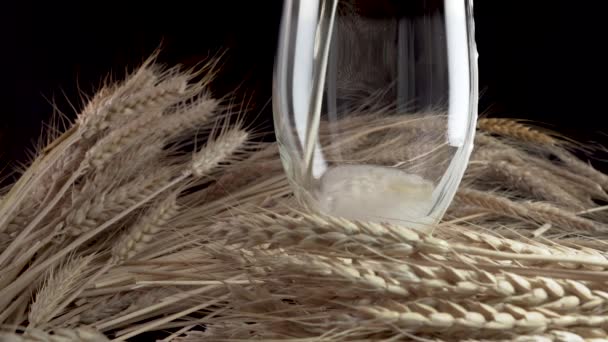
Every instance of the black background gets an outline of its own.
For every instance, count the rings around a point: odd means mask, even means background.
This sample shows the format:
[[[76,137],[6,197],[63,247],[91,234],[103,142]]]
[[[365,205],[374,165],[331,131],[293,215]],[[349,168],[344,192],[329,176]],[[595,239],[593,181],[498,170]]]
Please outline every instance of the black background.
[[[81,108],[80,91],[91,95],[109,73],[119,78],[136,66],[157,48],[162,46],[161,61],[171,66],[176,63],[193,64],[224,49],[228,49],[223,61],[224,68],[214,85],[214,91],[222,95],[240,86],[238,96],[247,95],[253,98],[258,112],[269,121],[272,109],[267,105],[271,95],[272,66],[275,53],[282,0],[216,1],[201,0],[192,3],[176,1],[115,3],[104,1],[70,3],[63,1],[24,1],[3,3],[0,7],[0,83],[2,87],[0,94],[0,169],[25,158],[24,149],[31,147],[53,111],[53,101],[63,113],[73,117],[76,111],[70,105]],[[523,118],[543,122],[564,133],[579,139],[597,141],[607,144],[604,125],[606,89],[606,32],[601,1],[528,1],[477,0],[475,4],[476,36],[480,58],[480,113],[490,116]]]

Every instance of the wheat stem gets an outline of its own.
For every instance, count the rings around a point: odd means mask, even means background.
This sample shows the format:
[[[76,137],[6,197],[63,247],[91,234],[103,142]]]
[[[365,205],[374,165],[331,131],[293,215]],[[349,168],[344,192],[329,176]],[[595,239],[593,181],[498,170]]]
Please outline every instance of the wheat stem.
[[[162,318],[155,321],[121,331],[117,333],[118,338],[117,338],[112,341],[124,341],[128,339],[144,332],[150,331],[166,323],[172,322],[174,320],[216,304],[228,298],[229,296],[225,295],[217,298],[204,303],[193,307]]]
[[[100,330],[105,330],[113,328],[119,325],[120,323],[128,320],[169,306],[179,302],[218,288],[224,285],[207,285],[207,286],[184,292],[171,296],[160,302],[155,304],[120,317],[118,317],[100,324],[96,325],[96,328]],[[227,281],[235,281],[242,277],[242,275],[238,275],[227,279]]]
[[[195,325],[188,325],[178,330],[162,340],[158,341],[161,342],[170,342],[172,341],[176,338],[182,335],[195,328],[197,326]]]

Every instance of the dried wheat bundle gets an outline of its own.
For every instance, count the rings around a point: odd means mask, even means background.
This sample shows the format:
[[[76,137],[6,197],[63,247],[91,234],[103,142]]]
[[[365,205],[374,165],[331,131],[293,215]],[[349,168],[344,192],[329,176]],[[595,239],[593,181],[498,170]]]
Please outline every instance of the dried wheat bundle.
[[[427,233],[402,226],[345,220],[304,211],[293,198],[282,169],[276,145],[256,142],[256,133],[244,126],[236,108],[206,92],[216,64],[210,63],[199,70],[161,69],[150,60],[123,82],[104,87],[89,102],[71,128],[45,145],[17,182],[0,194],[0,341],[122,341],[137,337],[167,341],[273,340],[388,341],[608,341],[608,216],[606,212],[608,177],[574,155],[575,143],[521,122],[505,119],[480,119],[475,150],[464,181],[445,220]],[[397,164],[412,156],[405,143],[413,131],[446,123],[438,121],[388,119],[373,130],[365,129],[374,112],[348,118],[334,144],[364,159]]]

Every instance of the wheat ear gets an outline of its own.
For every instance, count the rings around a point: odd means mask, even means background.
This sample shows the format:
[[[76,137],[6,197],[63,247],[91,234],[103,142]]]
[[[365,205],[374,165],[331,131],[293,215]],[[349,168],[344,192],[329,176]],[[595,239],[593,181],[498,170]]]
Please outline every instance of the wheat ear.
[[[183,105],[174,113],[164,116],[163,121],[158,121],[150,127],[150,132],[159,137],[164,141],[170,141],[176,138],[187,136],[192,133],[198,131],[213,119],[218,113],[220,105],[217,100],[202,96],[202,97],[187,105]]]
[[[103,185],[92,185],[91,188],[77,196],[76,201],[77,206],[70,211],[62,223],[62,232],[75,236],[91,230],[120,212],[131,205],[140,201],[172,181],[178,171],[171,167],[163,167],[150,174],[144,174],[121,186],[106,194],[103,193]],[[82,202],[78,198],[78,196],[83,198]]]
[[[392,245],[395,249],[383,247],[382,253],[376,252],[377,256],[403,253],[401,257],[417,253],[440,255],[471,255],[502,260],[516,260],[529,262],[570,263],[603,269],[608,268],[608,260],[602,256],[586,253],[572,256],[557,249],[555,254],[545,252],[524,254],[520,253],[498,252],[493,249],[478,248],[432,236],[405,227],[367,222],[353,222],[341,219],[314,215],[305,215],[300,218],[294,218],[278,215],[271,217],[253,214],[249,217],[241,218],[239,225],[245,229],[252,242],[246,242],[247,246],[259,245],[264,238],[266,242],[272,242],[276,237],[281,237],[280,243],[289,246],[301,246],[318,250],[322,247],[346,251],[354,244],[361,244],[364,240],[367,244]],[[225,231],[230,229],[229,225],[219,229]],[[266,231],[275,231],[269,235]],[[254,222],[248,226],[247,221]],[[531,252],[537,250],[530,247]],[[446,263],[449,259],[443,259]],[[357,242],[359,237],[363,238]],[[270,227],[273,224],[276,228]]]
[[[228,162],[230,157],[239,149],[243,147],[248,138],[247,132],[238,128],[223,131],[218,138],[210,140],[205,147],[194,155],[190,171],[194,176],[199,177],[207,175],[212,170],[222,163]]]
[[[562,179],[564,184],[573,188],[578,189],[588,198],[591,197],[601,199],[608,199],[608,194],[603,189],[601,183],[597,183],[593,178],[588,178],[583,174],[573,172],[568,169],[544,159],[538,158],[526,158],[526,160],[535,165],[535,169],[541,170],[548,176],[557,177]],[[563,185],[561,181],[559,185]]]
[[[266,279],[282,279],[286,286],[289,282],[293,288],[302,298],[313,297],[322,300],[337,296],[348,298],[356,298],[361,291],[361,286],[365,286],[366,298],[383,298],[391,297],[400,298],[434,298],[438,296],[448,296],[454,300],[468,298],[474,294],[480,301],[491,303],[507,303],[529,307],[538,307],[563,312],[596,313],[608,304],[607,294],[602,289],[602,283],[523,276],[507,272],[495,274],[471,268],[466,263],[457,268],[450,266],[429,266],[417,263],[425,261],[416,255],[408,256],[409,264],[397,264],[391,261],[370,260],[368,256],[358,259],[342,259],[312,255],[275,255],[264,257],[261,253],[252,265],[258,271],[261,284]]]
[[[529,126],[512,119],[496,118],[484,118],[478,120],[478,128],[483,131],[511,138],[524,142],[529,142],[547,145],[556,145],[559,141],[550,135],[539,131]]]
[[[37,292],[28,316],[31,327],[39,327],[47,323],[64,308],[58,307],[63,300],[73,291],[78,288],[88,275],[87,269],[95,257],[95,254],[90,256],[79,258],[74,258],[68,261],[57,269],[51,269],[48,274],[43,285]]]
[[[601,224],[595,222],[590,220],[578,217],[574,214],[562,209],[556,208],[550,204],[530,203],[520,203],[512,201],[508,198],[472,189],[460,189],[455,198],[460,203],[485,209],[495,214],[504,215],[526,220],[531,220],[539,224],[551,223],[562,228],[569,229],[573,229],[578,232],[595,233],[607,233],[608,229]]]
[[[574,172],[578,174],[586,177],[601,185],[603,189],[608,190],[608,176],[592,167],[591,165],[582,161],[573,155],[569,152],[563,150],[557,149],[553,149],[552,152],[565,164]]]
[[[98,103],[92,101],[89,106],[85,109],[79,118],[79,127],[84,138],[90,138],[99,134],[109,128],[114,128],[128,120],[128,117],[138,113],[162,110],[175,103],[186,95],[188,88],[188,82],[189,76],[182,76],[163,81],[152,87],[145,87],[134,93],[127,96],[122,96],[120,91],[113,92],[109,98],[101,98]]]
[[[97,169],[101,169],[115,156],[126,148],[144,140],[149,134],[149,126],[155,121],[161,119],[161,112],[157,110],[153,112],[148,112],[122,127],[114,130],[95,144],[86,154],[86,158],[87,162]]]
[[[388,300],[385,304],[360,307],[359,310],[377,320],[377,324],[383,325],[388,328],[393,324],[411,332],[431,333],[438,332],[445,336],[455,335],[466,336],[470,334],[492,336],[501,336],[505,337],[510,333],[524,334],[544,332],[554,329],[569,329],[575,327],[601,328],[608,320],[608,316],[598,315],[570,315],[558,314],[549,310],[529,311],[521,307],[508,304],[503,305],[500,311],[478,303],[457,304],[449,301],[443,301],[441,305],[434,306],[415,304],[403,304]],[[373,326],[375,322],[367,322]]]
[[[580,210],[585,208],[585,204],[580,202],[578,199],[554,183],[550,178],[546,179],[542,177],[542,171],[537,170],[526,167],[520,167],[506,161],[500,161],[496,163],[490,163],[488,166],[491,170],[493,174],[509,182],[513,187],[521,189],[524,193],[533,195],[541,199],[560,204]]]
[[[155,234],[162,230],[178,212],[178,207],[176,201],[177,196],[179,192],[174,192],[161,201],[155,206],[149,209],[139,221],[134,224],[116,246],[114,252],[114,258],[121,262],[131,258],[145,248],[146,244],[152,240]]]

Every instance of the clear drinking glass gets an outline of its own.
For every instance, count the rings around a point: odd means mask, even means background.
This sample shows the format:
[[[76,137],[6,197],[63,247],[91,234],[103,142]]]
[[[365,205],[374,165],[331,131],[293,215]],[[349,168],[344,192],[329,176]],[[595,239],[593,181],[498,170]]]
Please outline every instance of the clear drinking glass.
[[[275,128],[283,164],[298,199],[313,210],[340,217],[421,227],[439,221],[451,202],[463,175],[472,149],[477,115],[477,54],[475,45],[471,0],[285,0],[278,52],[275,66],[273,100]]]

